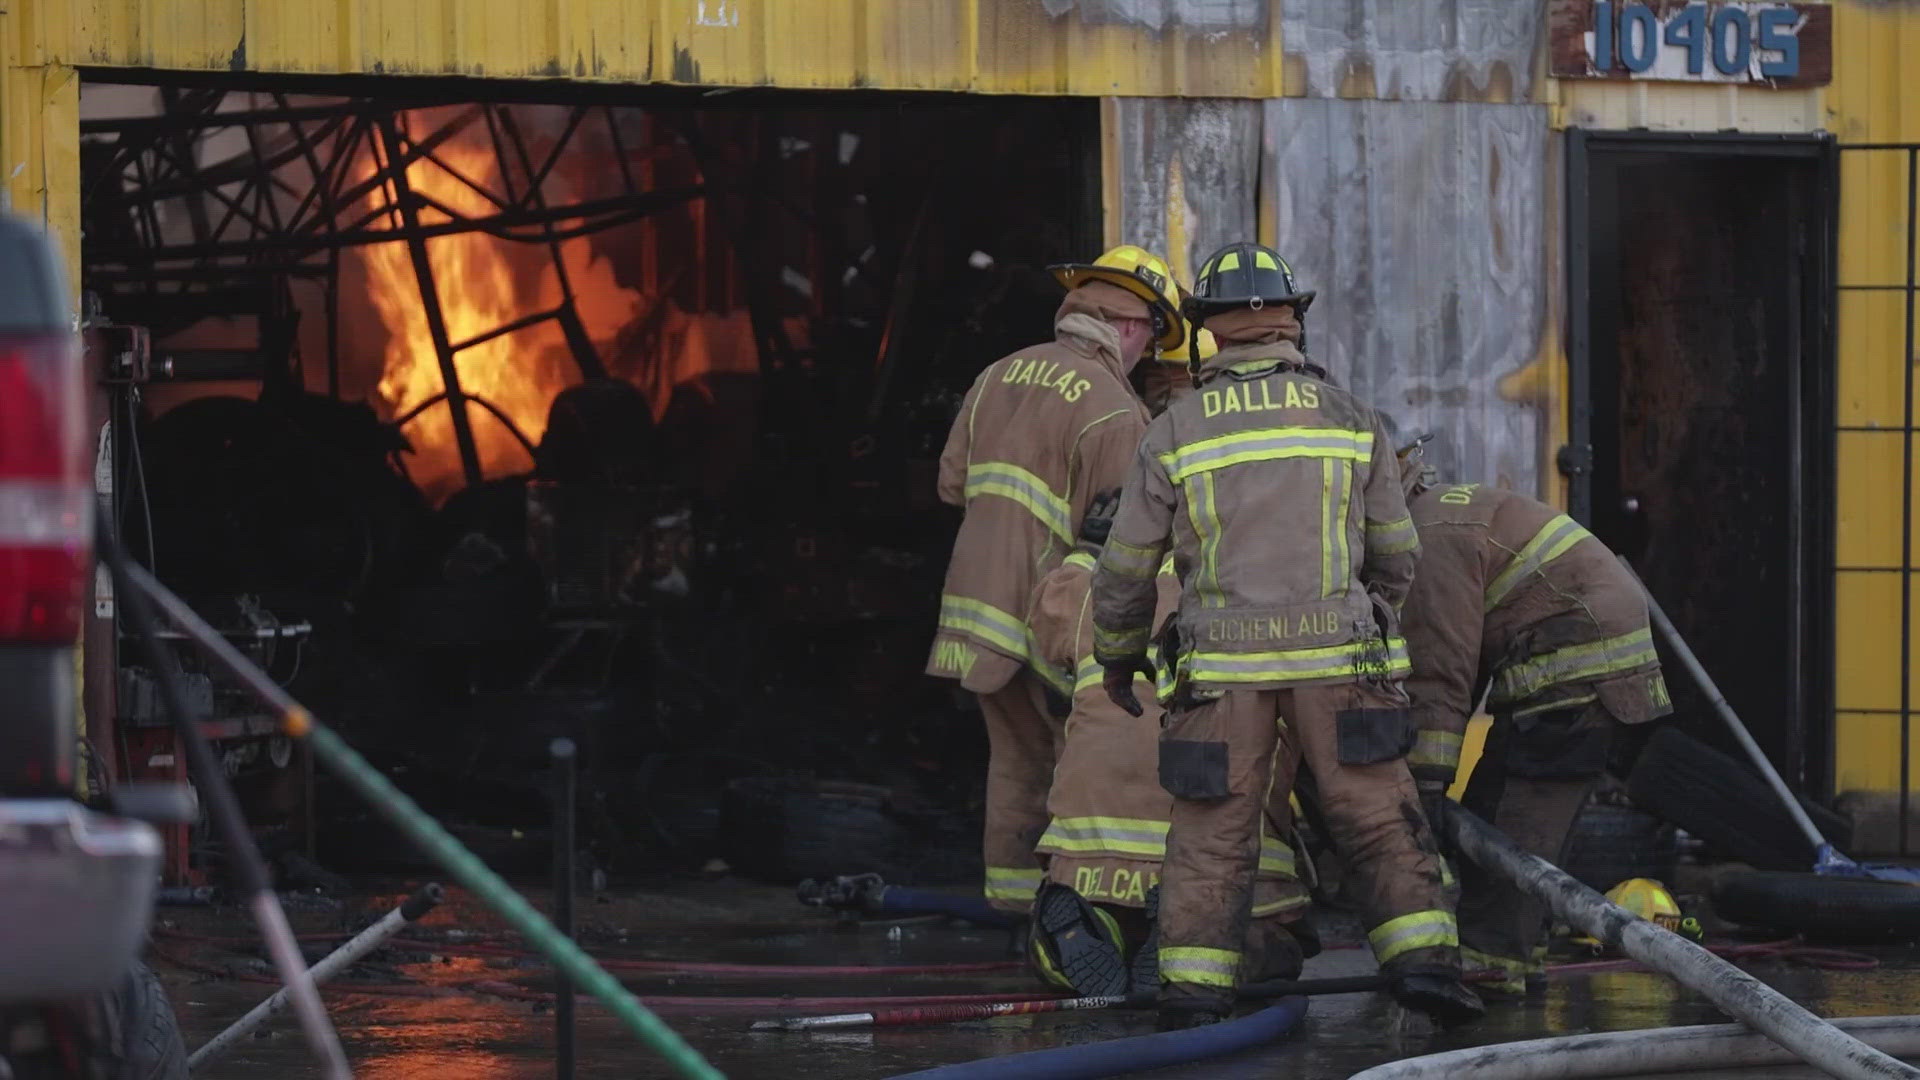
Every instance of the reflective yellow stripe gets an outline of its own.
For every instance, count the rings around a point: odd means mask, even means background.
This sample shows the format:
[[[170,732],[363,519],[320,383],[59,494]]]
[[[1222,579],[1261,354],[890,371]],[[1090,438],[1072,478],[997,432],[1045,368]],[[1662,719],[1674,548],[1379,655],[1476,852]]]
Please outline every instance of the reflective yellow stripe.
[[[1369,931],[1369,942],[1379,963],[1385,964],[1405,953],[1422,948],[1458,946],[1458,934],[1456,920],[1452,913],[1444,910],[1428,910],[1413,913],[1387,921]]]
[[[973,636],[1018,659],[1028,659],[1028,629],[1023,621],[986,603],[968,598],[947,594],[942,597],[939,624],[941,628]]]
[[[1527,717],[1543,712],[1567,709],[1590,704],[1598,700],[1597,694],[1587,694],[1564,698],[1559,698],[1534,704],[1514,710],[1510,715],[1515,719]]]
[[[1374,642],[1355,642],[1342,645],[1273,652],[1223,653],[1195,651],[1188,659],[1188,670],[1195,680],[1210,682],[1237,682],[1286,681],[1347,675],[1364,675],[1404,677],[1411,669],[1404,639],[1396,637],[1389,639],[1385,658]]]
[[[1594,679],[1658,662],[1649,627],[1643,627],[1623,635],[1553,651],[1504,668],[1495,677],[1489,703],[1500,705],[1522,701],[1549,687],[1567,683]]]
[[[1046,482],[1025,468],[1007,462],[983,462],[969,465],[964,492],[967,499],[989,495],[1010,499],[1029,510],[1044,526],[1065,541],[1072,543],[1071,506],[1067,500],[1054,493]]]
[[[1219,584],[1217,555],[1223,526],[1217,514],[1214,485],[1210,474],[1203,474],[1186,482],[1185,491],[1188,514],[1199,547],[1200,565],[1192,580],[1195,594],[1203,607],[1220,607],[1225,605],[1224,594]]]
[[[1162,947],[1157,951],[1162,982],[1179,982],[1233,989],[1241,955],[1236,951],[1196,947]]]
[[[1037,868],[1027,867],[1013,868],[988,866],[986,870],[984,896],[990,900],[1032,900],[1043,880],[1043,872]]]
[[[1414,745],[1406,759],[1410,767],[1426,766],[1452,770],[1457,769],[1464,745],[1464,734],[1430,729],[1423,729],[1417,733]]]
[[[1197,441],[1157,455],[1172,482],[1180,483],[1192,476],[1245,462],[1294,458],[1330,458],[1364,462],[1372,457],[1372,432],[1330,428],[1282,427],[1242,431]]]
[[[1269,837],[1262,837],[1258,869],[1261,872],[1293,876],[1296,872],[1296,861],[1294,852],[1289,845],[1275,838]]]
[[[1100,560],[1111,572],[1133,579],[1143,579],[1151,576],[1159,553],[1156,548],[1136,546],[1110,536],[1103,548]]]
[[[1398,554],[1419,549],[1418,533],[1410,516],[1396,521],[1380,523],[1368,522],[1366,526],[1367,542],[1370,551],[1383,555]]]
[[[1544,952],[1538,953],[1534,960],[1520,960],[1487,953],[1462,945],[1459,950],[1462,971],[1487,970],[1499,971],[1513,979],[1522,979],[1529,974],[1544,972]]]
[[[1441,883],[1443,888],[1452,888],[1458,880],[1451,868],[1450,862],[1444,855],[1439,857],[1441,872]]]
[[[1309,906],[1312,902],[1311,896],[1302,894],[1263,904],[1257,904],[1252,907],[1251,914],[1253,918],[1262,918],[1299,908]]]
[[[1071,697],[1075,689],[1074,682],[1069,673],[1058,669],[1036,657],[1031,658],[1028,665],[1029,669],[1052,689],[1063,697]]]
[[[1255,250],[1254,255],[1255,267],[1261,269],[1278,269],[1273,257],[1265,251]]]
[[[1238,252],[1231,251],[1224,254],[1213,267],[1214,272],[1233,270],[1241,267]]]
[[[1486,588],[1482,612],[1490,612],[1529,575],[1539,570],[1584,539],[1590,538],[1590,533],[1566,515],[1557,515],[1524,546]]]
[[[1163,859],[1165,855],[1165,840],[1170,824],[1165,821],[1099,816],[1054,818],[1040,840],[1037,848],[1075,854],[1103,854],[1151,859]]]
[[[1145,627],[1120,631],[1108,631],[1096,622],[1093,635],[1096,657],[1125,657],[1144,654],[1149,646],[1150,630]]]
[[[1063,563],[1091,572],[1095,569],[1096,562],[1092,555],[1083,551],[1075,551],[1067,556]]]
[[[1351,577],[1350,556],[1346,524],[1350,501],[1351,465],[1330,458],[1323,460],[1323,500],[1321,506],[1322,528],[1322,598],[1343,597],[1348,590]]]

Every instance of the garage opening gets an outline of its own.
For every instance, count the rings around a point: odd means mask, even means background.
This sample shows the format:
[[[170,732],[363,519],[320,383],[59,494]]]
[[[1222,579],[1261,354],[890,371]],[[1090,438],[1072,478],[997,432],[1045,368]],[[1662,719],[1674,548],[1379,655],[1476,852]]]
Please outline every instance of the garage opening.
[[[112,468],[100,484],[127,547],[502,869],[542,870],[548,861],[541,768],[556,735],[581,744],[583,832],[613,873],[700,864],[723,854],[723,787],[741,777],[854,783],[842,793],[923,809],[955,855],[922,877],[967,878],[985,743],[954,694],[921,674],[955,519],[933,496],[935,462],[957,401],[983,363],[1048,334],[1059,293],[1043,267],[1100,244],[1097,105],[1087,101],[920,95],[635,91],[530,101],[478,82],[126,84],[101,76],[83,88],[84,273]],[[313,827],[355,803],[331,797],[244,698],[198,670],[199,708],[250,801],[250,815],[338,870],[397,868],[413,857],[381,830]],[[94,760],[132,777],[177,772],[148,671],[114,658],[110,597],[97,606],[89,711]],[[205,869],[196,832],[171,868],[179,879]]]
[[[1572,477],[1572,510],[1617,552],[1628,557],[1789,783],[1823,795],[1831,772],[1830,575],[1833,518],[1831,309],[1834,164],[1831,143],[1823,138],[1715,137],[1569,132],[1569,281],[1573,382],[1573,438],[1561,461]],[[1738,753],[1704,698],[1662,645],[1677,716],[1690,733]]]

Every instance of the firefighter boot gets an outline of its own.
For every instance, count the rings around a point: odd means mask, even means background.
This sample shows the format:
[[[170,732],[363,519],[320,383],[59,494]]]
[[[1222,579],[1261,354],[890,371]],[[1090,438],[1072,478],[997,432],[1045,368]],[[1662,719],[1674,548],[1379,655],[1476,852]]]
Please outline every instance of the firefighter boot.
[[[1130,968],[1131,993],[1138,995],[1155,992],[1159,986],[1159,967],[1158,963],[1159,935],[1158,921],[1160,897],[1160,886],[1156,884],[1147,889],[1144,904],[1147,933],[1133,959]]]
[[[1036,897],[1031,924],[1030,959],[1046,981],[1081,996],[1119,996],[1127,994],[1129,974],[1123,955],[1124,939],[1115,917],[1081,897],[1074,889],[1054,882],[1044,883]]]
[[[1437,966],[1409,968],[1396,974],[1391,985],[1392,995],[1404,1008],[1428,1014],[1444,1028],[1458,1027],[1478,1019],[1485,1014],[1486,1007],[1479,997],[1461,981],[1458,970]]]

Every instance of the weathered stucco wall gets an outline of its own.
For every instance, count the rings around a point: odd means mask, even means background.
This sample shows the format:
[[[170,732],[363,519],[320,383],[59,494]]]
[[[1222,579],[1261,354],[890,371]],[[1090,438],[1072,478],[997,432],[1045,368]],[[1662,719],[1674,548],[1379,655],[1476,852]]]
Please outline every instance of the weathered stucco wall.
[[[1308,319],[1309,348],[1340,380],[1408,425],[1438,433],[1428,454],[1447,478],[1491,482],[1530,493],[1540,490],[1542,419],[1536,406],[1504,400],[1501,380],[1532,362],[1545,327],[1549,281],[1545,265],[1547,120],[1542,106],[1285,99],[1266,103],[1267,182],[1274,186],[1278,245],[1304,281],[1321,292]]]

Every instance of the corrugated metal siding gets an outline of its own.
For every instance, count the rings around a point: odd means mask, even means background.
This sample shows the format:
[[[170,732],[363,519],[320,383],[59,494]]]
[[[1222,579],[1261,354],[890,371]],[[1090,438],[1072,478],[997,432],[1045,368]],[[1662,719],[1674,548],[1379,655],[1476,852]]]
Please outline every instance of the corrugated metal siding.
[[[867,87],[1051,94],[1262,97],[1280,92],[1277,15],[1270,0],[455,0],[402,4],[373,0],[297,3],[286,0],[75,0],[63,6],[72,21],[73,64],[270,72],[430,74],[739,86]]]
[[[1118,229],[1111,235],[1114,242],[1136,243],[1166,255],[1178,280],[1191,285],[1194,268],[1219,246],[1254,236],[1257,230],[1257,188],[1261,165],[1263,113],[1260,102],[1233,100],[1195,100],[1167,101],[1124,99],[1116,102],[1108,137],[1120,171]]]
[[[1837,423],[1843,428],[1885,428],[1838,433],[1837,563],[1836,588],[1835,788],[1841,790],[1897,791],[1900,784],[1900,654],[1901,479],[1903,378],[1912,378],[1917,357],[1904,356],[1904,298],[1897,292],[1841,292],[1837,314],[1838,358]],[[1844,143],[1920,143],[1920,101],[1914,57],[1920,55],[1920,3],[1839,3],[1835,13],[1835,76],[1825,95],[1826,125]],[[1844,285],[1897,284],[1905,280],[1906,154],[1898,151],[1855,151],[1842,154],[1839,248],[1839,279]],[[1920,766],[1909,779],[1920,785]]]
[[[1275,186],[1280,247],[1319,298],[1307,319],[1310,351],[1367,400],[1394,413],[1402,426],[1439,433],[1428,453],[1446,479],[1489,482],[1527,492],[1540,491],[1540,446],[1546,426],[1535,405],[1502,398],[1500,380],[1532,363],[1548,328],[1545,262],[1547,121],[1544,106],[1284,99],[1266,103],[1266,142],[1271,156],[1264,172]]]

